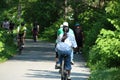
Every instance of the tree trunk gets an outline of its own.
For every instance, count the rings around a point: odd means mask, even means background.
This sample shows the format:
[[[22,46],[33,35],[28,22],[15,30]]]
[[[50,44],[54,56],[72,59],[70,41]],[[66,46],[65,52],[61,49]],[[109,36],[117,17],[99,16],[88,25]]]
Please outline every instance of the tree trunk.
[[[67,6],[68,8],[67,2],[69,1],[65,0],[64,5],[65,3],[65,9],[64,7],[65,12],[64,10],[64,17],[66,21],[67,19],[68,10]]]

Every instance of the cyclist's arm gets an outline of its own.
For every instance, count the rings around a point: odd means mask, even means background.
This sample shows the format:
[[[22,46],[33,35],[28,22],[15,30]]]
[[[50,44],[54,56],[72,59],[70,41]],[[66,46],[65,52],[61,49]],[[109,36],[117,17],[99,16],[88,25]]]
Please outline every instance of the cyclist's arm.
[[[26,26],[24,30],[23,38],[25,38],[26,34],[26,29],[27,31]]]
[[[39,25],[37,25],[37,29],[39,33]]]

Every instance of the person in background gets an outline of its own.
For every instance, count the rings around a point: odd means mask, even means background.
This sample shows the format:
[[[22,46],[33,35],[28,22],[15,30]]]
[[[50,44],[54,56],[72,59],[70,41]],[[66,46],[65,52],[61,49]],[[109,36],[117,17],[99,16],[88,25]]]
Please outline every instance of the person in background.
[[[81,53],[82,53],[81,48],[82,50],[84,37],[83,35],[83,31],[82,28],[78,22],[77,24],[76,22],[74,31],[77,44],[77,47],[75,53],[78,53],[76,54]]]
[[[6,19],[5,19],[2,26],[4,29],[9,30],[10,22]]]
[[[39,26],[36,20],[33,24],[32,32],[33,34],[33,38],[35,36],[36,37],[36,41],[35,42],[37,41],[38,37],[39,30]]]

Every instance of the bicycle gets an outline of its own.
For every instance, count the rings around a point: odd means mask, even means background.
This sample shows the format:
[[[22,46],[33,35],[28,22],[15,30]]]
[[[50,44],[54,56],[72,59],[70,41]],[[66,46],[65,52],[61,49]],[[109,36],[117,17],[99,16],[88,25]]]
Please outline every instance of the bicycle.
[[[67,77],[68,79],[68,74],[66,70],[65,69],[65,63],[66,65],[65,61],[67,57],[67,55],[63,54],[64,55],[60,55],[63,57],[60,70],[61,72],[60,71],[61,75],[61,80],[68,80]]]
[[[20,36],[19,40],[18,44],[19,42],[18,47],[19,51],[18,52],[19,55],[22,54],[23,46],[22,36],[21,38]]]

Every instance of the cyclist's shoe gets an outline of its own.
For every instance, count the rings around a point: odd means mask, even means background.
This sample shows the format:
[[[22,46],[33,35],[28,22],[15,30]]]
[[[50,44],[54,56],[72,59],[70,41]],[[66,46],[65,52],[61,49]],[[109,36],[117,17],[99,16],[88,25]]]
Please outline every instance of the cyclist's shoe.
[[[24,48],[24,44],[23,43],[22,48]]]
[[[72,77],[68,76],[67,80],[71,80],[71,78]]]
[[[74,65],[74,61],[72,59],[71,64],[72,65]]]
[[[79,53],[80,54],[82,54],[81,50]]]
[[[60,64],[56,64],[55,67],[55,69],[60,69]]]
[[[61,72],[61,68],[59,71],[59,75]]]

